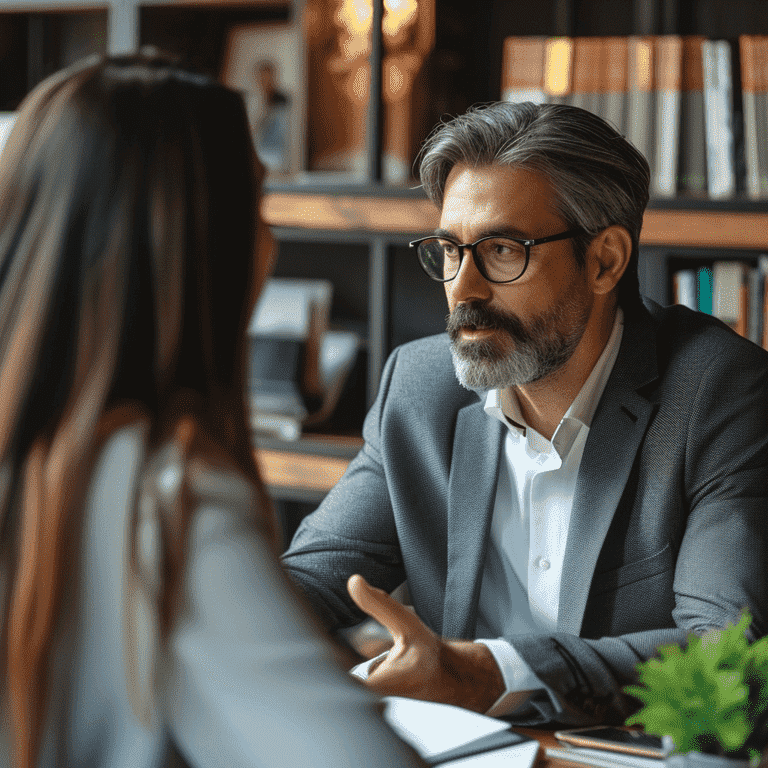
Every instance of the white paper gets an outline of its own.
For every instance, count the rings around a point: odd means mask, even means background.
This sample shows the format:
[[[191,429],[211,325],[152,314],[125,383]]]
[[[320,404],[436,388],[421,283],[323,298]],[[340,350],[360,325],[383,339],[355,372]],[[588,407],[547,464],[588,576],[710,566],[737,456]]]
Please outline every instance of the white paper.
[[[509,723],[475,713],[459,707],[399,697],[387,697],[384,718],[395,732],[425,759],[458,747],[485,736],[509,729]],[[447,768],[502,768],[532,768],[540,745],[534,740],[442,764]]]
[[[248,332],[253,335],[265,335],[283,338],[303,340],[310,334],[313,310],[326,314],[330,306],[333,290],[332,282],[325,280],[309,280],[285,278],[268,278],[256,305],[249,326]]]
[[[539,748],[539,743],[534,740],[496,750],[441,764],[436,768],[530,768],[534,765]]]
[[[664,758],[652,758],[639,756],[608,750],[602,750],[586,748],[579,748],[563,747],[561,748],[549,748],[545,751],[547,757],[556,758],[578,763],[582,763],[597,768],[664,768]]]

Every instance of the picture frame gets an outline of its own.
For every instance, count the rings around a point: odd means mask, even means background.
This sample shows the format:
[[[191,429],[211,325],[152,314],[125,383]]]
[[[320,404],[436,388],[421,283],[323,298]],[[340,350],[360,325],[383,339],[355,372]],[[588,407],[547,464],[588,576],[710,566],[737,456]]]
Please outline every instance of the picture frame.
[[[306,107],[306,54],[302,28],[299,21],[282,23],[274,22],[240,24],[231,28],[227,36],[221,79],[224,84],[238,91],[243,95],[251,124],[257,153],[267,169],[268,176],[294,176],[305,169]]]

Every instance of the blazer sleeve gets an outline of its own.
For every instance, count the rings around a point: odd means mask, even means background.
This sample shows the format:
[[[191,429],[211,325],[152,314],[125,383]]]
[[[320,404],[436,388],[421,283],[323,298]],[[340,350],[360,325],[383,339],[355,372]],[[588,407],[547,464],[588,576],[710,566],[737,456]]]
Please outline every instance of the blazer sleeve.
[[[541,637],[521,636],[507,638],[546,686],[547,691],[538,691],[512,719],[515,723],[530,725],[553,722],[576,726],[608,722],[620,723],[640,706],[637,700],[622,693],[622,687],[636,682],[635,665],[652,657],[661,644],[684,644],[691,632],[699,634],[737,621],[746,607],[754,619],[747,636],[751,642],[768,632],[768,371],[767,356],[762,350],[743,347],[738,361],[719,350],[696,383],[689,421],[684,427],[684,510],[660,509],[658,514],[681,515],[685,523],[674,566],[672,618],[675,626],[591,640],[563,633]],[[616,611],[642,610],[641,605],[617,605]],[[660,462],[656,468],[658,485],[665,482]]]
[[[254,526],[249,509],[209,500],[198,508],[191,528],[182,610],[172,632],[165,657],[164,715],[178,752],[193,766],[271,766],[306,766],[334,768],[361,766],[414,766],[422,764],[379,718],[376,700],[339,668],[328,645],[296,602],[296,597],[273,555]]]
[[[348,467],[344,476],[328,494],[318,509],[302,521],[282,562],[290,577],[304,593],[321,620],[330,631],[356,624],[367,618],[353,603],[346,590],[347,576],[357,573],[363,575],[369,582],[390,593],[406,579],[381,448],[381,417],[398,357],[396,349],[385,366],[377,398],[366,417],[363,430],[364,446]]]

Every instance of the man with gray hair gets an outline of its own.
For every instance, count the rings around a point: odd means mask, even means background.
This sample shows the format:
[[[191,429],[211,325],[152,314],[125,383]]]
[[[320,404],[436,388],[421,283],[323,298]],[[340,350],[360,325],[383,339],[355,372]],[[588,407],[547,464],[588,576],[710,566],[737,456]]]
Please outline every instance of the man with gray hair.
[[[636,679],[635,667],[663,644],[736,621],[744,607],[752,613],[751,640],[768,628],[768,354],[711,317],[678,306],[663,308],[639,296],[638,242],[649,189],[649,167],[642,155],[602,119],[572,106],[499,103],[459,116],[436,129],[423,150],[420,172],[425,191],[441,210],[439,230],[411,244],[427,276],[444,284],[449,310],[447,334],[406,344],[392,353],[364,428],[365,446],[317,511],[302,522],[283,563],[332,631],[373,616],[391,630],[395,645],[360,673],[374,691],[462,705],[528,725],[622,722],[639,704],[621,690]],[[406,578],[415,614],[387,595]]]

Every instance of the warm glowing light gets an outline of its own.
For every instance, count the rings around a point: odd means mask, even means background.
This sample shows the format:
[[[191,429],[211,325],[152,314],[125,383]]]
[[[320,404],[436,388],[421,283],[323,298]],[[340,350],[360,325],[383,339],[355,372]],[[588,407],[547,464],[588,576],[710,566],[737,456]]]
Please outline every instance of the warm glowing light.
[[[343,0],[337,12],[337,19],[350,35],[367,35],[371,27],[373,10],[370,0]]]
[[[547,41],[545,65],[545,93],[555,96],[563,96],[570,92],[572,49],[572,43],[569,39],[556,38]]]
[[[390,93],[395,97],[403,87],[405,80],[403,73],[397,65],[393,64],[389,67],[388,76]]]
[[[335,15],[336,24],[346,33],[347,37],[341,44],[344,58],[348,61],[367,54],[370,49],[370,34],[372,26],[373,8],[371,0],[341,0]],[[386,36],[392,37],[414,21],[418,10],[418,0],[384,0],[383,32]]]
[[[417,12],[418,6],[417,0],[384,0],[384,6],[385,12],[383,22],[383,30],[386,35],[393,36],[414,19]]]
[[[352,88],[355,98],[361,102],[366,102],[368,97],[368,83],[369,75],[367,67],[360,67],[355,74],[352,84]]]
[[[636,45],[635,51],[636,55],[636,76],[637,80],[636,85],[639,91],[650,91],[652,75],[651,70],[651,47],[649,43],[640,40]]]

